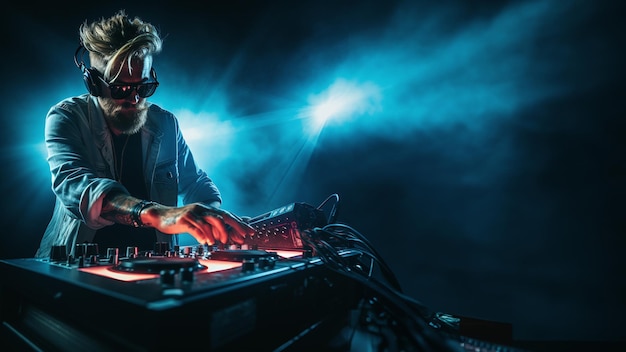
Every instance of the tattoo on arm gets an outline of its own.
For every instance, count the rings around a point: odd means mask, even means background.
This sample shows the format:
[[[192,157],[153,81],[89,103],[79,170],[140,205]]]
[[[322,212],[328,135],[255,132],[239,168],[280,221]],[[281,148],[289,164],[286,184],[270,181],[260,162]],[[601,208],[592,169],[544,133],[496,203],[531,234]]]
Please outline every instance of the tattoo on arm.
[[[132,225],[131,208],[140,201],[139,200],[131,196],[121,193],[111,192],[104,197],[101,213],[101,217],[119,224]]]

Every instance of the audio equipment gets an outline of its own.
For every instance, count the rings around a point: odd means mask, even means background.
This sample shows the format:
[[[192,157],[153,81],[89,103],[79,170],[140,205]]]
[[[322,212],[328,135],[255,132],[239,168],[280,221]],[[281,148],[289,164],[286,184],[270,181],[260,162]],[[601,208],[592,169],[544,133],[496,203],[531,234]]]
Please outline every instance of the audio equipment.
[[[74,57],[74,61],[76,65],[83,74],[83,80],[86,88],[89,93],[95,97],[98,97],[102,95],[101,84],[99,80],[100,74],[95,68],[87,68],[82,58],[87,51],[85,47],[81,43],[75,52]]]
[[[93,258],[88,260],[10,259],[0,261],[0,312],[2,341],[10,342],[27,350],[105,350],[148,351],[187,346],[202,350],[272,350],[339,311],[345,311],[353,305],[357,285],[340,279],[325,267],[319,258],[305,258],[297,251],[230,250],[207,252],[199,256],[197,251],[182,251],[174,255],[140,255],[136,257],[122,257],[116,265],[113,258]]]
[[[165,251],[163,255],[126,251],[132,256],[100,258],[93,254],[88,260],[71,259],[31,258],[0,260],[0,339],[6,345],[21,351],[64,351],[68,350],[129,351],[148,351],[186,348],[214,351],[293,351],[312,350],[355,351],[382,346],[395,346],[400,350],[477,351],[494,352],[501,351],[520,352],[524,350],[459,334],[459,323],[463,331],[463,321],[458,317],[438,314],[415,337],[405,330],[404,322],[382,306],[395,305],[385,294],[380,295],[328,267],[319,257],[310,257],[300,251],[222,250],[207,252],[185,246],[178,251]],[[410,339],[424,341],[428,349],[414,349]],[[358,252],[342,251],[342,256],[349,262]],[[447,330],[439,328],[443,323],[451,326]]]
[[[141,253],[134,247],[127,247],[124,255],[119,248],[107,248],[107,257],[100,257],[96,243],[77,244],[72,256],[67,253],[64,246],[53,246],[49,258],[0,259],[0,341],[21,351],[97,350],[102,351],[147,351],[186,348],[215,351],[271,350],[276,351],[328,350],[341,351],[373,350],[385,345],[390,350],[484,351],[488,352],[521,350],[480,339],[498,338],[506,343],[510,339],[511,325],[472,320],[441,313],[433,314],[371,275],[374,263],[383,259],[372,260],[373,248],[361,249],[368,241],[347,225],[329,224],[322,210],[303,203],[292,203],[255,217],[249,222],[257,231],[246,243],[228,249],[203,245],[169,248],[169,243],[157,242],[152,250]],[[325,243],[323,251],[316,249],[319,241]]]
[[[249,223],[256,231],[253,235],[245,239],[244,243],[251,248],[270,249],[283,249],[287,250],[298,249],[298,250],[307,249],[302,240],[301,233],[303,230],[327,225],[327,220],[323,211],[306,203],[296,202],[275,209],[271,211],[252,218]]]

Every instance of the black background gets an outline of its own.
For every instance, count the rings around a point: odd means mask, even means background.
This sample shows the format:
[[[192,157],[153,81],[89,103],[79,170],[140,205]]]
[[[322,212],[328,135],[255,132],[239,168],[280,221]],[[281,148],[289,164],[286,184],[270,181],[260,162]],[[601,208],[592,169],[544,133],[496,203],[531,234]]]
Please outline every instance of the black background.
[[[234,137],[241,147],[206,171],[225,189],[225,207],[243,215],[255,215],[296,200],[316,205],[335,192],[341,196],[339,219],[367,236],[394,270],[406,293],[435,310],[513,323],[515,339],[547,340],[624,340],[623,319],[626,309],[626,285],[624,281],[626,144],[624,114],[624,10],[617,2],[421,1],[237,1],[189,4],[150,5],[139,2],[65,5],[43,11],[16,4],[3,13],[2,44],[2,257],[29,257],[34,254],[54,204],[45,158],[32,158],[32,151],[43,138],[43,121],[47,108],[62,98],[85,91],[71,58],[78,40],[77,31],[80,22],[109,16],[121,8],[157,25],[167,35],[164,50],[155,60],[162,85],[153,100],[168,109],[204,110],[219,101],[239,126],[256,126]],[[332,81],[312,92],[305,89],[334,74],[335,65],[358,66],[371,59],[359,75],[396,84],[383,90],[384,108],[364,115],[373,125],[323,129],[305,164],[289,163],[296,160],[282,127],[280,108],[294,109],[298,88],[311,95],[328,87]],[[173,90],[182,98],[166,101]],[[484,88],[497,93],[481,96]],[[412,69],[424,72],[411,77]]]

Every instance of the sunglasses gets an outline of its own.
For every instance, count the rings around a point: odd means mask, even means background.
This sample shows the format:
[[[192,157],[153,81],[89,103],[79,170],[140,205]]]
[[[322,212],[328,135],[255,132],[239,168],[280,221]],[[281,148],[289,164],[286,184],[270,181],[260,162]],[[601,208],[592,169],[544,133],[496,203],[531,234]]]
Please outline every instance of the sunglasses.
[[[158,81],[144,83],[128,84],[111,84],[107,82],[101,77],[99,77],[102,82],[106,85],[110,92],[111,98],[116,99],[124,99],[130,96],[133,91],[136,91],[140,98],[144,98],[152,96],[155,92],[159,84]]]

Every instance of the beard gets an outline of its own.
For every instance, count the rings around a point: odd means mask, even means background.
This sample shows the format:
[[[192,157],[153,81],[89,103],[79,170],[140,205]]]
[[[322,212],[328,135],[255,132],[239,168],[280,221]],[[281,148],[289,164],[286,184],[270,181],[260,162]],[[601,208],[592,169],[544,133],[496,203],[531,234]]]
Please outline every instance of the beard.
[[[101,99],[100,103],[103,109],[104,115],[107,122],[111,128],[119,131],[123,134],[133,134],[139,131],[145,123],[147,119],[147,102],[144,100],[134,105],[126,102],[120,105],[109,99]]]

